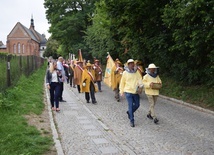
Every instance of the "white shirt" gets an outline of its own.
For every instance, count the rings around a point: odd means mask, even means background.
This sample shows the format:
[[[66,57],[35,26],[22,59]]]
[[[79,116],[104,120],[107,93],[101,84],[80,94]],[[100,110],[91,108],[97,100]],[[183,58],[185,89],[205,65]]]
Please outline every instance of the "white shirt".
[[[53,70],[52,77],[52,81],[50,82],[58,82],[56,69],[54,72]]]

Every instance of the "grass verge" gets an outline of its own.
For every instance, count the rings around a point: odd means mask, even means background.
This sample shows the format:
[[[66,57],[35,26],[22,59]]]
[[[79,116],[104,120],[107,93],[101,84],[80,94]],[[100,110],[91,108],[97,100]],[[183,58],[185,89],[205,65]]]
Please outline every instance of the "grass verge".
[[[162,84],[163,82],[163,87],[160,92],[163,95],[181,100],[185,102],[186,102],[214,111],[214,89],[213,87],[203,86],[204,85],[196,86],[185,86],[180,83],[176,82],[168,77],[162,76],[161,75]]]
[[[44,66],[34,73],[34,74],[27,78],[23,75],[15,87],[9,89],[4,93],[0,95],[0,123],[1,121],[0,130],[0,155],[15,155],[19,154],[30,155],[36,155],[45,154],[45,152],[49,151],[50,147],[53,146],[53,141],[50,135],[44,135],[34,126],[29,125],[25,116],[32,114],[40,115],[43,111],[45,106],[44,101],[44,92],[43,87],[44,83],[45,67],[47,66]]]

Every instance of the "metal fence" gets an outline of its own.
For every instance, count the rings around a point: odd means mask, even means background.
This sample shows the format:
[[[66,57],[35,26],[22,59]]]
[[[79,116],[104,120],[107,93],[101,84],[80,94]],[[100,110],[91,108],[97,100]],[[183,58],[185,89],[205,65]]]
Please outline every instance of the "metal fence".
[[[1,55],[0,53],[0,92],[6,91],[5,90],[9,87],[14,86],[18,81],[20,79],[21,75],[29,76],[31,74],[40,67],[44,64],[45,59],[40,57],[34,56],[23,56],[5,55]]]

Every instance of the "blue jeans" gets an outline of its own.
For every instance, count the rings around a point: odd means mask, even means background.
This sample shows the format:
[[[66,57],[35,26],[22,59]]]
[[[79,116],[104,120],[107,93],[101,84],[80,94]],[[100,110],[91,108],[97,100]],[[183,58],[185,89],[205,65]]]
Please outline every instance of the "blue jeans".
[[[60,83],[56,82],[51,82],[50,87],[50,96],[51,106],[54,107],[54,101],[55,103],[56,108],[59,108],[59,97],[61,92],[60,88],[61,90],[61,86]]]
[[[125,92],[125,94],[128,104],[128,110],[130,118],[130,122],[134,123],[134,112],[139,108],[140,104],[140,99],[139,94],[134,94]]]

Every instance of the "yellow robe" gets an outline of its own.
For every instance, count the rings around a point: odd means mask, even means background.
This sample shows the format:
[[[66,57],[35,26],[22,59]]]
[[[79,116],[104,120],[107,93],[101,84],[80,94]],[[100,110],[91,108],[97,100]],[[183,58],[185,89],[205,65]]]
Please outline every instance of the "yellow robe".
[[[78,66],[75,66],[74,71],[74,82],[76,85],[80,85],[81,83],[82,76],[83,68],[81,71],[80,66],[76,65]]]
[[[98,88],[97,87],[94,83],[95,77],[95,73],[93,69],[90,70],[90,74],[89,71],[86,69],[84,69],[82,73],[81,84],[80,83],[81,92],[90,92],[90,83],[92,82],[95,88],[95,92],[97,92]],[[86,85],[84,87],[83,84],[85,81]]]
[[[95,72],[95,81],[102,81],[102,70],[100,65],[96,65],[94,64],[93,68]]]
[[[116,69],[116,66],[114,66],[111,71],[111,86],[112,90],[114,90],[119,86],[123,71],[124,71],[122,67],[117,67]]]

